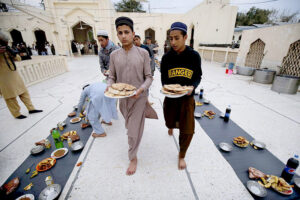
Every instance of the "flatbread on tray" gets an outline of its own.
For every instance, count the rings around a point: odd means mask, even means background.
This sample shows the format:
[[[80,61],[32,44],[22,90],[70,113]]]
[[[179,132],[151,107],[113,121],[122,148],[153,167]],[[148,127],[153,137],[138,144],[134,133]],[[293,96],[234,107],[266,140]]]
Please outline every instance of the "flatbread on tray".
[[[189,90],[193,89],[193,86],[182,86],[179,84],[167,84],[169,85],[164,85],[162,89],[162,91],[164,94],[173,95],[183,94],[188,92]]]
[[[115,98],[123,98],[131,96],[135,91],[136,89],[137,88],[129,84],[123,83],[114,83],[116,84],[112,84],[112,86],[107,89],[109,90],[105,92],[105,96]]]

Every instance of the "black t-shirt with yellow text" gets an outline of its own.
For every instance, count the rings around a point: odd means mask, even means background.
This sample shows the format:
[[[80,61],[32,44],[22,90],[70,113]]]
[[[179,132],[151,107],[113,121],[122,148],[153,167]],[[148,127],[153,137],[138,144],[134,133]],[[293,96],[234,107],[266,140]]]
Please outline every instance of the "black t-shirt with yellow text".
[[[202,73],[201,64],[201,59],[199,53],[194,50],[188,46],[186,46],[185,50],[179,54],[172,49],[168,52],[162,57],[161,66],[161,79],[162,85],[169,84],[179,84],[183,86],[187,85],[188,86],[192,86],[196,89],[199,84],[201,80]]]

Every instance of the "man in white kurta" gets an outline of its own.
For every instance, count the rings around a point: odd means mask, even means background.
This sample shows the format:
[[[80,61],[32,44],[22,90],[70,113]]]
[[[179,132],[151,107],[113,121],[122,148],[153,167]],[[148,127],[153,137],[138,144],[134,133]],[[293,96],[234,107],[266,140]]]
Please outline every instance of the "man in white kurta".
[[[116,26],[119,40],[122,42],[122,48],[111,53],[109,70],[110,69],[108,84],[108,87],[114,83],[125,83],[133,85],[137,88],[136,95],[129,98],[120,99],[120,110],[125,119],[125,125],[128,130],[127,134],[129,147],[128,154],[130,162],[129,166],[127,170],[127,175],[131,175],[135,173],[137,164],[137,152],[143,134],[145,118],[149,111],[154,115],[146,117],[153,118],[157,118],[155,111],[150,106],[148,103],[148,89],[152,82],[152,77],[151,72],[149,55],[147,51],[133,45],[134,32],[133,31],[133,24],[132,20],[126,17],[121,17],[116,20]]]
[[[84,88],[81,94],[80,100],[78,105],[78,109],[81,113],[82,112],[84,103],[85,103],[87,97],[88,98],[88,102],[85,109],[87,114],[87,118],[93,129],[93,133],[92,136],[95,137],[104,137],[107,135],[106,134],[100,123],[99,118],[101,117],[104,122],[107,123],[111,122],[112,119],[118,119],[117,115],[116,104],[116,100],[114,99],[108,98],[104,96],[104,92],[106,88],[106,84],[101,82],[96,82]]]

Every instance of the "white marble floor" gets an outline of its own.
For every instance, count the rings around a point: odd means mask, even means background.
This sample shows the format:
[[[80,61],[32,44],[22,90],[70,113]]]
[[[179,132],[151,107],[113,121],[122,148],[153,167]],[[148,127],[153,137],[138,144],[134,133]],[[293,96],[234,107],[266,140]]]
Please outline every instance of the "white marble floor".
[[[149,98],[159,116],[159,120],[146,120],[144,135],[138,152],[139,160],[138,170],[135,175],[130,177],[124,175],[128,163],[127,152],[127,140],[123,117],[120,115],[119,120],[113,121],[113,126],[104,128],[109,135],[105,138],[90,138],[79,160],[84,161],[82,167],[75,167],[60,198],[61,199],[191,199],[253,199],[235,174],[233,170],[198,123],[196,123],[196,132],[186,157],[188,166],[187,171],[178,171],[176,167],[178,134],[176,131],[173,137],[169,137],[164,123],[162,109],[163,96],[159,93],[160,87],[160,74],[156,70]],[[218,64],[203,62],[203,78],[200,85],[204,87],[205,96],[219,109],[224,111],[227,105],[231,105],[232,109],[231,119],[256,139],[264,141],[271,152],[283,162],[295,154],[300,154],[300,93],[293,95],[278,94],[270,90],[271,85],[265,85],[252,82],[250,77],[235,75],[228,76],[224,73],[225,69]],[[66,73],[28,88],[35,106],[45,111],[39,114],[29,115],[21,102],[22,112],[29,117],[23,120],[17,120],[12,117],[7,109],[4,101],[0,98],[0,185],[4,182],[8,177],[26,158],[35,141],[45,138],[52,127],[56,126],[57,122],[63,120],[77,102],[83,85],[92,82],[100,81],[104,78],[100,73],[98,58],[94,56],[83,56],[85,57],[70,58],[68,62],[70,71]]]

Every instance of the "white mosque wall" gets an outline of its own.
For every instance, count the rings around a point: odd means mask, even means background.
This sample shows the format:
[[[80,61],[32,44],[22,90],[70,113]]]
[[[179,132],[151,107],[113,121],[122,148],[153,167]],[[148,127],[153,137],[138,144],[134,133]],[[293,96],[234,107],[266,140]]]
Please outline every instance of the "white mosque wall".
[[[54,77],[63,73],[67,72],[68,70],[66,59],[64,56],[33,56],[33,59],[24,61],[16,62],[16,67],[26,86],[29,86],[45,80]]]
[[[262,28],[248,30],[244,30],[243,33],[238,55],[237,62],[238,65],[244,65],[248,53],[250,48],[250,45],[258,39],[261,39],[265,44],[264,52],[264,56],[262,61],[261,68],[265,67],[276,70],[279,70],[278,66],[282,64],[283,59],[287,54],[291,44],[295,42],[300,39],[300,23],[295,23],[297,24],[292,24]]]
[[[145,31],[149,28],[155,31],[155,39],[162,50],[163,48],[168,30],[173,22],[177,21],[181,21],[187,24],[188,28],[188,34],[187,45],[189,44],[191,35],[191,29],[194,25],[194,47],[196,50],[200,43],[215,44],[227,44],[231,43],[237,11],[237,7],[229,6],[227,1],[205,1],[188,12],[184,14],[148,13],[127,13],[115,12],[113,7],[111,1],[107,0],[95,1],[69,1],[47,0],[45,2],[47,14],[51,12],[54,23],[49,23],[42,20],[21,12],[5,13],[0,13],[0,27],[2,31],[9,33],[10,30],[15,29],[21,31],[24,41],[28,44],[33,44],[36,40],[33,32],[38,29],[45,31],[47,40],[55,46],[58,55],[71,55],[71,42],[74,38],[73,27],[81,21],[87,24],[92,28],[95,40],[97,30],[103,29],[107,30],[112,41],[116,44],[119,42],[114,23],[115,19],[120,16],[127,16],[133,19],[136,33],[140,35],[143,41],[145,38]]]

